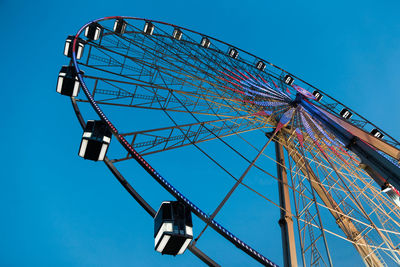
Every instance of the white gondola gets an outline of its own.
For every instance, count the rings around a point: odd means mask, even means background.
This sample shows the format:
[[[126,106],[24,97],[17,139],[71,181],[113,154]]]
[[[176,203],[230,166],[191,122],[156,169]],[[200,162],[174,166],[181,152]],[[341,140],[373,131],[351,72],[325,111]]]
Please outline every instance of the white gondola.
[[[257,62],[256,67],[258,69],[262,71],[264,71],[266,67],[266,64],[262,61],[261,60]]]
[[[61,94],[64,95],[74,97],[78,96],[80,85],[76,72],[75,68],[72,66],[62,66],[62,67],[59,73],[57,82],[56,91]]]
[[[154,218],[154,228],[155,250],[163,254],[174,255],[183,254],[193,238],[193,234],[191,212],[188,207],[177,201],[167,201],[162,203],[157,213]]]
[[[64,55],[68,57],[72,58],[73,43],[75,36],[68,36],[65,42],[64,51]],[[78,60],[82,57],[83,53],[84,46],[84,42],[81,38],[77,38],[77,44],[76,57]]]
[[[90,160],[97,161],[103,161],[106,154],[110,143],[112,134],[105,123],[99,119],[99,121],[89,120],[86,125],[84,131],[81,142],[79,152],[79,156]]]
[[[94,22],[87,26],[85,30],[85,35],[87,38],[95,41],[99,39],[101,35],[102,31],[102,26],[98,23]]]
[[[200,43],[200,45],[206,48],[209,48],[211,43],[209,39],[206,37],[202,37],[202,39]]]
[[[317,102],[318,101],[319,102],[323,97],[323,95],[317,90],[316,89],[313,93],[314,96]]]
[[[388,183],[386,183],[382,186],[381,190],[382,192],[387,194],[392,201],[399,207],[400,207],[400,197],[398,192],[393,186]]]
[[[121,35],[125,33],[127,25],[127,22],[121,18],[117,19],[116,19],[114,23],[113,31],[118,34],[122,34]]]
[[[237,59],[237,58],[239,54],[239,52],[234,48],[230,48],[228,53],[230,57]]]
[[[182,36],[183,34],[181,30],[177,28],[175,28],[173,32],[173,38],[177,40],[181,40],[182,38]]]
[[[381,191],[385,193],[389,192],[391,189],[391,187],[389,183],[385,183],[381,188]]]
[[[291,86],[293,84],[294,80],[294,78],[289,75],[286,75],[284,78],[284,83]]]
[[[143,32],[149,35],[152,35],[154,31],[154,24],[153,24],[150,22],[146,22],[144,27]]]
[[[384,136],[379,130],[375,128],[376,129],[374,129],[370,132],[373,136],[377,138],[382,139]]]
[[[345,119],[350,119],[352,116],[353,115],[348,109],[344,108],[343,108],[340,113],[340,116],[344,118]]]
[[[400,207],[400,194],[390,183],[386,182],[381,186],[381,192],[387,194],[388,197],[399,207]],[[360,163],[359,167],[360,167],[367,172],[370,177],[377,181],[381,182],[382,180],[381,176],[374,170],[366,164],[362,163]]]

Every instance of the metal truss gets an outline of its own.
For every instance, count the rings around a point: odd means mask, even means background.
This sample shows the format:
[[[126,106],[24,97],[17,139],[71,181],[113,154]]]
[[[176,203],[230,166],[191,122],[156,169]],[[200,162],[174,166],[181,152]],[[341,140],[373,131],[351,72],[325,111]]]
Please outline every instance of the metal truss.
[[[99,41],[87,40],[84,57],[79,61],[73,58],[72,63],[80,72],[79,77],[83,91],[72,102],[81,125],[85,124],[81,112],[87,111],[90,104],[100,118],[107,122],[115,137],[123,146],[114,149],[105,162],[107,166],[122,185],[147,212],[154,217],[155,211],[132,187],[117,168],[121,165],[136,161],[174,197],[190,206],[193,213],[201,219],[205,225],[192,243],[189,249],[207,264],[217,266],[216,262],[197,248],[206,229],[211,228],[260,263],[269,266],[277,266],[215,221],[235,192],[241,190],[249,191],[281,211],[280,219],[285,266],[296,266],[299,258],[304,266],[332,266],[335,262],[331,252],[334,248],[329,241],[333,237],[347,242],[368,266],[386,266],[386,261],[399,264],[400,228],[400,210],[390,198],[382,193],[372,178],[359,166],[361,159],[336,141],[334,133],[324,130],[324,126],[297,103],[297,91],[283,82],[283,77],[289,73],[265,60],[266,68],[263,72],[255,67],[260,58],[237,48],[241,55],[237,58],[232,58],[226,53],[232,46],[217,39],[182,28],[183,36],[181,40],[174,39],[171,33],[177,26],[154,21],[155,31],[151,35],[143,32],[143,19],[125,18],[128,24],[125,34],[115,34],[112,29],[111,19],[97,20],[102,23],[103,32]],[[220,201],[206,213],[198,207],[162,177],[150,163],[152,159],[189,148],[199,154],[209,163],[207,167],[232,179],[233,183]],[[349,108],[318,89],[325,97],[314,105],[336,117],[344,107],[353,112],[353,117],[347,122],[367,136],[371,127],[377,127]],[[251,182],[256,174],[263,179],[277,180],[280,196],[279,201],[274,200]],[[400,148],[400,144],[381,129],[386,136],[385,140],[372,140],[393,160],[399,160],[395,154]],[[224,159],[240,159],[242,169],[238,172],[211,149],[214,145],[223,147]],[[312,91],[317,89],[293,75],[305,90]],[[275,142],[276,156],[268,155],[267,148],[271,141]],[[207,49],[200,44],[201,37],[209,38],[211,44]],[[277,164],[277,173],[270,172],[267,162]],[[208,186],[214,182],[210,180],[203,183]]]

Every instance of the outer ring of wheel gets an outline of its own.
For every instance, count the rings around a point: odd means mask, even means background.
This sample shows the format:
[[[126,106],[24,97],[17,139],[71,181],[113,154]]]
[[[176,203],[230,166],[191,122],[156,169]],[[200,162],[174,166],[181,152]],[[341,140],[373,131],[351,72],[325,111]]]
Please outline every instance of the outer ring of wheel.
[[[95,111],[104,122],[106,122],[113,134],[121,144],[136,161],[162,186],[177,199],[187,204],[195,215],[205,222],[210,224],[211,227],[229,241],[246,253],[261,263],[270,266],[277,266],[268,259],[253,249],[227,230],[214,220],[210,220],[210,217],[190,201],[157,172],[153,167],[144,160],[122,135],[120,135],[115,127],[108,119],[97,104],[87,87],[84,81],[77,63],[75,48],[77,39],[84,29],[93,22],[97,22],[114,19],[127,19],[149,21],[179,28],[211,39],[234,48],[234,46],[217,39],[186,28],[159,21],[127,16],[113,16],[111,17],[105,17],[91,21],[84,25],[76,34],[73,44],[72,62],[78,74],[78,78],[85,94]],[[330,96],[324,92],[281,68],[265,60],[262,60],[266,63],[283,72],[292,76],[311,87],[321,92],[328,97],[352,112],[387,136],[393,140],[396,145],[400,147],[400,143],[392,137],[356,112]],[[255,58],[262,59],[250,53],[237,48],[242,51]]]
[[[212,219],[185,196],[181,193],[156,171],[129,143],[122,135],[120,135],[115,127],[103,112],[94,99],[87,87],[82,76],[82,73],[79,68],[76,57],[76,40],[86,27],[92,23],[112,19],[122,18],[126,19],[147,20],[133,17],[119,16],[114,17],[106,17],[94,20],[89,22],[79,29],[75,37],[73,44],[72,61],[77,73],[80,84],[88,100],[98,115],[108,126],[116,138],[131,156],[165,189],[178,200],[183,202],[190,208],[192,212],[226,239],[250,256],[259,262],[267,266],[278,266],[241,240],[225,228],[216,221]],[[163,23],[168,25],[175,26],[175,25]]]

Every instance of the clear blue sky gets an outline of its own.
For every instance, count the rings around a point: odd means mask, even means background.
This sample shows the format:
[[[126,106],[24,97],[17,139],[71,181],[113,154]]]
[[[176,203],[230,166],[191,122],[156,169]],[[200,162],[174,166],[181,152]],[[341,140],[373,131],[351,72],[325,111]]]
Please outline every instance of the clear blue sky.
[[[396,1],[275,1],[135,1],[18,1],[0,0],[1,42],[1,94],[3,101],[1,107],[2,121],[0,135],[2,142],[0,191],[0,266],[179,266],[200,265],[199,261],[189,253],[177,258],[159,255],[153,251],[152,220],[130,197],[115,180],[104,165],[81,160],[77,155],[81,131],[68,100],[54,92],[60,66],[68,62],[62,53],[65,37],[74,33],[87,21],[100,17],[118,15],[135,16],[164,21],[199,31],[230,43],[270,61],[329,93],[400,140],[400,92],[399,88],[400,76],[400,3]],[[253,242],[271,259],[282,265],[277,221],[277,213],[271,215],[274,228],[262,230],[262,235],[252,234]],[[216,255],[229,253],[226,243],[216,240],[210,253]],[[154,188],[147,195],[158,194],[166,197],[154,182],[141,182],[142,188]],[[227,258],[227,265],[243,265],[248,258],[240,256]],[[246,194],[236,196],[237,208],[249,209]],[[342,252],[347,263],[360,263],[350,253]],[[139,180],[150,179],[136,167],[135,177]],[[227,226],[236,222],[226,219]],[[258,215],[251,218],[257,221]]]

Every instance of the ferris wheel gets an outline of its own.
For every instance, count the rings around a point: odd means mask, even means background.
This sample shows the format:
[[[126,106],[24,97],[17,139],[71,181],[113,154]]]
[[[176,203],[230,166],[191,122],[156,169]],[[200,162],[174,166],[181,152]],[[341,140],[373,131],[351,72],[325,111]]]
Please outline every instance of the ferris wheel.
[[[276,255],[262,255],[259,248],[252,246],[218,222],[218,217],[239,190],[246,190],[280,211],[279,225],[281,230],[284,266],[333,266],[336,262],[331,252],[336,249],[334,239],[342,240],[368,266],[400,265],[399,247],[400,243],[400,143],[374,124],[323,91],[265,60],[215,38],[181,27],[163,22],[131,17],[106,17],[89,22],[66,40],[64,54],[70,58],[70,64],[62,67],[58,77],[57,92],[71,98],[73,108],[83,129],[83,133],[78,155],[86,159],[104,162],[117,179],[154,220],[154,249],[163,254],[180,255],[188,249],[208,265],[217,266],[224,260],[208,257],[207,248],[198,249],[207,231],[214,231],[261,264],[275,266]],[[136,191],[122,174],[129,165],[138,164],[148,173],[139,179],[153,178],[170,194],[171,198],[159,203],[159,207],[153,207]],[[221,201],[211,206],[184,190],[192,183],[208,194],[222,195]],[[196,161],[210,174],[196,181],[190,167],[178,162]],[[275,182],[278,187],[260,188],[253,178]],[[278,188],[279,201],[273,200],[268,192]],[[229,185],[218,187],[220,179]],[[202,225],[196,226],[193,214]],[[86,121],[83,114],[92,116]],[[184,174],[184,179],[173,179]],[[275,153],[268,153],[273,146]]]

